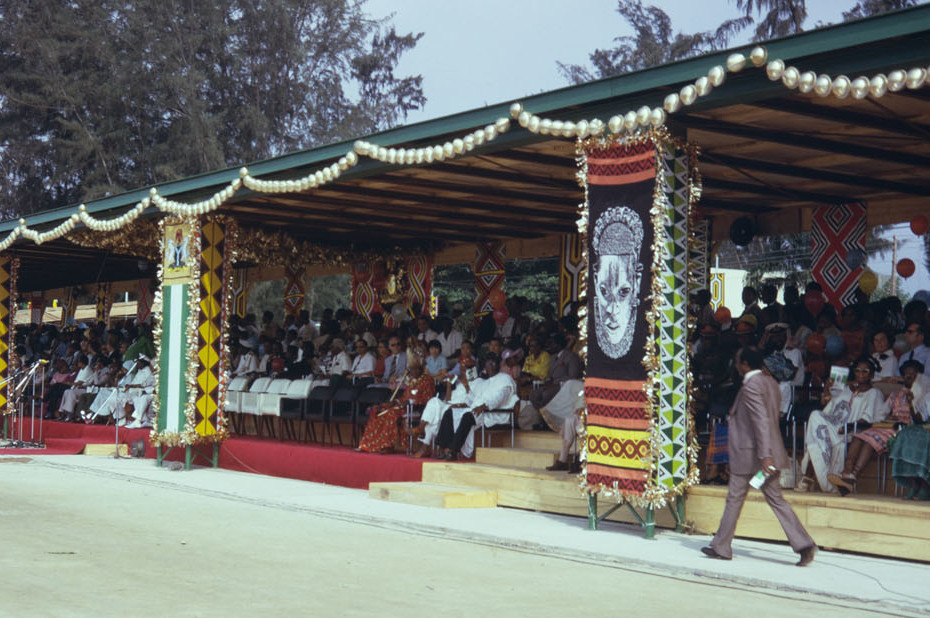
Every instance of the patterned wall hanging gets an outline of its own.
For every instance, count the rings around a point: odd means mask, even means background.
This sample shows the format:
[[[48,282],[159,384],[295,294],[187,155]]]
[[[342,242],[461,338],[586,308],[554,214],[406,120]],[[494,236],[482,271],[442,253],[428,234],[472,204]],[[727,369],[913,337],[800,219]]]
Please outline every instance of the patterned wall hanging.
[[[0,414],[5,415],[15,413],[12,403],[9,399],[10,385],[6,381],[10,374],[10,367],[14,364],[13,331],[15,316],[16,281],[19,265],[19,258],[4,254],[0,254],[0,383]]]
[[[476,257],[473,271],[475,279],[476,296],[474,306],[475,323],[478,324],[484,316],[494,311],[489,296],[494,289],[503,291],[505,280],[505,270],[506,248],[504,241],[492,241],[490,242],[477,242],[476,247]]]
[[[220,218],[204,222],[201,229],[201,237],[197,345],[197,372],[196,395],[193,418],[193,425],[198,441],[212,441],[225,439],[222,404],[225,400],[225,390],[229,374],[227,352],[224,342],[226,336],[232,295],[230,281],[232,277],[231,255],[235,234],[234,224]]]
[[[854,249],[865,251],[866,225],[866,210],[864,205],[857,203],[821,206],[814,209],[811,228],[812,250],[811,258],[812,262],[811,271],[813,279],[821,285],[828,302],[839,312],[843,307],[854,302],[855,293],[863,267],[850,268],[846,260],[847,253]]]
[[[407,307],[413,310],[414,305],[419,305],[421,314],[429,311],[429,300],[432,294],[433,282],[434,258],[425,254],[406,258],[407,290]]]
[[[152,280],[148,279],[142,279],[138,281],[137,319],[140,323],[146,321],[151,315],[154,302],[154,293],[152,289]]]
[[[285,269],[284,304],[285,315],[290,315],[297,318],[305,303],[305,290],[304,275],[305,271],[303,266],[287,265]]]
[[[652,411],[643,356],[644,347],[653,348],[651,327],[646,318],[653,288],[650,250],[655,235],[650,214],[656,182],[656,152],[652,142],[625,143],[589,140],[583,148],[583,164],[587,182],[589,272],[588,277],[588,359],[585,383],[587,447],[585,476],[588,490],[602,495],[643,496],[650,476]]]
[[[672,141],[663,129],[624,138],[591,138],[580,143],[579,158],[587,198],[579,219],[579,230],[587,236],[587,368],[585,381],[586,421],[584,491],[655,507],[662,506],[696,480],[696,446],[690,426],[687,359],[688,221],[691,202],[698,196],[692,176],[692,151],[684,145],[664,146]]]
[[[111,290],[111,284],[108,282],[98,284],[95,296],[95,318],[98,323],[102,322],[107,324],[112,303]]]
[[[233,272],[231,284],[232,311],[240,319],[245,318],[247,311],[247,304],[249,292],[252,284],[249,278],[249,268],[236,268]]]
[[[581,274],[587,265],[582,254],[582,243],[580,234],[568,234],[560,237],[560,263],[558,317],[563,317],[572,314],[572,305],[580,300]]]
[[[714,310],[718,309],[720,306],[724,306],[726,302],[725,295],[725,274],[720,272],[710,274],[710,283],[711,305]]]
[[[365,262],[360,262],[352,265],[351,290],[350,289],[351,300],[350,307],[353,313],[359,314],[365,317],[365,319],[370,319],[376,308],[379,307],[377,295],[372,283],[374,272],[372,264]]]

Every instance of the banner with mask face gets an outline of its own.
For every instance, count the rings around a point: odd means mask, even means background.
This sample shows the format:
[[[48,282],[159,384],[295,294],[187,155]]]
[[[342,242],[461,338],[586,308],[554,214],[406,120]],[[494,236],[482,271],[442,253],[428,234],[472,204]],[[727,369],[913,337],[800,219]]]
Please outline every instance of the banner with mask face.
[[[638,143],[590,142],[584,148],[588,196],[588,338],[585,389],[587,408],[586,478],[589,491],[641,495],[645,490],[649,477],[651,453],[651,411],[645,386],[647,372],[644,364],[645,348],[652,340],[646,315],[652,288],[652,249],[654,234],[650,212],[656,185],[656,148],[650,140]]]

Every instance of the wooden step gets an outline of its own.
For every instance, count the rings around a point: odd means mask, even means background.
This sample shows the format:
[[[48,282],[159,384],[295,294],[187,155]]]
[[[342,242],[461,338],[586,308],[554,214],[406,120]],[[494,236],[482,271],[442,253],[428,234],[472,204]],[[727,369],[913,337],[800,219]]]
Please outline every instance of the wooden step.
[[[551,431],[518,431],[515,437],[515,447],[529,449],[546,449],[558,453],[561,448],[561,439],[559,435]]]
[[[588,503],[580,488],[579,475],[560,472],[522,468],[504,467],[481,464],[456,464],[436,462],[424,462],[422,472],[423,482],[466,487],[476,487],[492,489],[497,492],[497,504],[501,506],[569,515],[588,517]],[[656,526],[674,528],[674,519],[667,509],[656,512]],[[638,523],[626,507],[613,513],[607,520],[629,523]],[[613,503],[602,499],[599,504],[599,511],[604,512]]]
[[[116,450],[115,444],[111,443],[105,444],[85,444],[83,451],[83,455],[98,456],[108,456],[113,457]],[[120,444],[118,454],[122,457],[127,457],[129,453],[127,444]]]
[[[443,508],[493,508],[497,506],[497,493],[492,490],[480,488],[455,486],[423,482],[374,482],[369,484],[369,494],[370,498],[423,506]]]
[[[481,464],[520,468],[543,469],[554,464],[558,455],[550,449],[512,448],[483,448],[479,447],[476,451],[476,463]]]

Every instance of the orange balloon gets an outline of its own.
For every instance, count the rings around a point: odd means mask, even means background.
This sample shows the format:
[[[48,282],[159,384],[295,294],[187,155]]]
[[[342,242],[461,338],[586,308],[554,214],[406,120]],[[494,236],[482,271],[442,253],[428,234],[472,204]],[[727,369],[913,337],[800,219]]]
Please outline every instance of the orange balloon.
[[[501,290],[496,288],[489,293],[488,298],[492,306],[496,309],[500,309],[504,308],[506,302],[506,298],[505,293]]]
[[[721,306],[715,311],[714,315],[715,319],[718,324],[724,324],[730,321],[732,317],[730,310],[725,306]]]
[[[906,279],[913,275],[915,271],[915,265],[913,261],[908,258],[904,258],[906,259],[899,260],[896,266],[896,270],[899,275]]]
[[[927,233],[930,223],[925,215],[915,215],[910,222],[910,228],[915,235],[922,236]]]

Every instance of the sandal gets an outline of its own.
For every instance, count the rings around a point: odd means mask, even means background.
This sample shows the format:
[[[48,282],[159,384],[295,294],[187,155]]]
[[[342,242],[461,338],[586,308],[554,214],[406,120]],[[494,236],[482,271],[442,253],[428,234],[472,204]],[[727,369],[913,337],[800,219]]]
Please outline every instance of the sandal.
[[[855,477],[842,476],[834,474],[828,474],[828,481],[836,487],[842,497],[844,497],[855,490],[856,481]]]
[[[800,492],[809,492],[813,490],[814,484],[814,479],[808,476],[804,476],[798,484],[795,489],[795,491]]]
[[[429,446],[424,445],[413,453],[412,457],[418,459],[429,457],[431,453],[430,452],[431,450]]]

